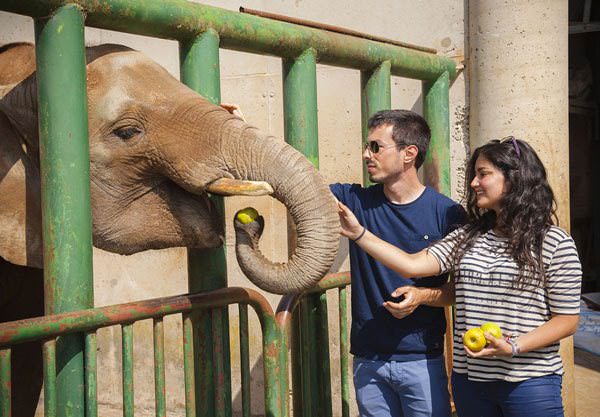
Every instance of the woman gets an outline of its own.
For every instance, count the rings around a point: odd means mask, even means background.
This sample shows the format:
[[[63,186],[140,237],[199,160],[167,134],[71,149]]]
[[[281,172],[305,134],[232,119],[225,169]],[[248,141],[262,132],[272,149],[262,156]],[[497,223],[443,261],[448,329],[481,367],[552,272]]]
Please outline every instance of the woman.
[[[452,385],[455,404],[459,416],[549,417],[564,416],[561,395],[562,362],[558,353],[559,341],[575,332],[578,322],[581,275],[581,268],[574,242],[566,232],[554,225],[554,196],[548,183],[545,169],[536,153],[526,142],[510,137],[501,141],[495,140],[476,149],[469,162],[467,172],[467,224],[421,252],[409,254],[379,239],[361,226],[347,207],[340,203],[339,209],[343,235],[354,240],[363,250],[406,277],[424,277],[452,271],[454,277],[456,312]],[[469,328],[478,327],[485,322],[494,322],[500,325],[506,338],[497,339],[486,333],[488,345],[479,352],[472,352],[462,344],[462,336]],[[394,306],[387,302],[385,306],[390,312]]]

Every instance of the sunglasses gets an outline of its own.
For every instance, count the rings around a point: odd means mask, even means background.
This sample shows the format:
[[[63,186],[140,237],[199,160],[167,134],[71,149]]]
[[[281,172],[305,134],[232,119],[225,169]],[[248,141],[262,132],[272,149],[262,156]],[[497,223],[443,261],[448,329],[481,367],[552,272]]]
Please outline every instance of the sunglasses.
[[[363,151],[367,150],[368,149],[371,153],[376,154],[382,149],[382,147],[378,142],[374,141],[369,141],[364,144]]]

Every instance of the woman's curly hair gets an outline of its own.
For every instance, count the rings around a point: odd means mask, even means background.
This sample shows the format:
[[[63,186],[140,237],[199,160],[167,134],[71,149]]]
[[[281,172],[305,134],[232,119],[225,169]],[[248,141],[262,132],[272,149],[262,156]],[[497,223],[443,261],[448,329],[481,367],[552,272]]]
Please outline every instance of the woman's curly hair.
[[[517,288],[543,285],[545,280],[542,247],[545,236],[550,226],[557,223],[554,195],[548,182],[545,168],[533,148],[527,142],[511,137],[500,140],[493,140],[475,150],[468,162],[466,176],[466,196],[467,224],[454,247],[452,257],[455,268],[459,265],[461,259],[480,235],[494,228],[508,239],[508,247],[519,268],[519,274],[513,284]],[[506,183],[506,191],[501,202],[501,208],[498,214],[491,210],[482,209],[477,206],[476,194],[470,185],[476,175],[475,164],[479,156],[484,158],[503,172]],[[456,280],[460,279],[457,273]]]

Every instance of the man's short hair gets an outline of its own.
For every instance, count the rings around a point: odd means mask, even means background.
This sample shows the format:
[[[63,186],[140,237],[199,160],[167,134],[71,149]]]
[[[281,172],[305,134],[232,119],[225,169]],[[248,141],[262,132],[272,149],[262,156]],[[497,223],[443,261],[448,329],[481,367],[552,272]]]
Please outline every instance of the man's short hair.
[[[409,145],[415,145],[418,149],[418,153],[415,162],[415,166],[418,170],[423,163],[430,143],[431,133],[429,126],[423,117],[413,111],[396,109],[397,110],[384,110],[376,113],[368,120],[368,131],[376,128],[389,125],[393,126],[392,136],[399,150]]]

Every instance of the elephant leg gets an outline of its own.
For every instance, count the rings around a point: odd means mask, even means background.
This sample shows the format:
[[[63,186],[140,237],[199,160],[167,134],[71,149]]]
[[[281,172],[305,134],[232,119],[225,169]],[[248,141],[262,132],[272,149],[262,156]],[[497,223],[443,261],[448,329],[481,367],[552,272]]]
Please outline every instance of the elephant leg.
[[[0,322],[5,322],[44,315],[44,301],[43,270],[35,268],[17,266],[9,263],[0,258]],[[34,417],[41,390],[43,375],[41,342],[32,342],[14,346],[11,353],[12,379],[12,412],[14,417]]]

